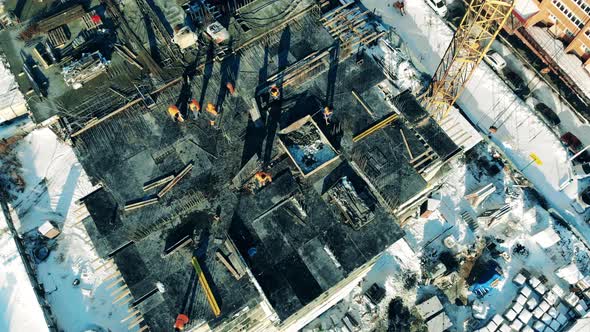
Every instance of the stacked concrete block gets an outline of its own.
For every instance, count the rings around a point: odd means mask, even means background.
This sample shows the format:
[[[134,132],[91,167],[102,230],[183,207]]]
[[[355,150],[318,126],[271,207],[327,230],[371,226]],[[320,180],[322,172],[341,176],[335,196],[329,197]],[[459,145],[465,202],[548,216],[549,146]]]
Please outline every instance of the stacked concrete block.
[[[518,318],[524,325],[528,324],[532,317],[533,316],[531,312],[525,309],[525,310],[522,311],[518,317]]]
[[[527,279],[523,274],[519,273],[513,278],[513,283],[514,283],[519,286],[523,286],[527,281]]]
[[[558,297],[563,298],[566,294],[565,290],[558,285],[554,285],[551,289],[551,291],[557,295]]]
[[[519,313],[515,312],[512,308],[510,309],[508,309],[504,314],[504,316],[508,322],[511,322],[515,320],[518,314]]]
[[[524,325],[520,320],[516,319],[510,324],[510,328],[514,331],[520,331]]]
[[[533,310],[537,307],[538,303],[538,300],[535,298],[532,297],[527,300],[526,305],[527,309],[532,311]]]
[[[528,281],[529,285],[534,289],[535,288],[542,283],[541,282],[538,278],[537,278],[533,276]]]
[[[533,329],[536,331],[540,332],[544,332],[546,326],[542,321],[538,320],[533,325]]]

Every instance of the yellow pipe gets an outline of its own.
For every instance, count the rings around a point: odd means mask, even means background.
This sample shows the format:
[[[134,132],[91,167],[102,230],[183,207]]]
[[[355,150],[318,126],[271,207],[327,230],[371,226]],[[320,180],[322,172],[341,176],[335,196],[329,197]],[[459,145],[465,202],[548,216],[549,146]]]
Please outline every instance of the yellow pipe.
[[[216,300],[211,290],[203,272],[196,258],[197,257],[192,257],[192,264],[198,276],[200,284],[204,291],[207,299],[212,310],[215,316],[218,317],[221,312]]]
[[[397,119],[400,116],[397,114],[393,114],[375,124],[361,133],[353,137],[353,142],[357,142],[367,137],[377,131],[385,127]]]

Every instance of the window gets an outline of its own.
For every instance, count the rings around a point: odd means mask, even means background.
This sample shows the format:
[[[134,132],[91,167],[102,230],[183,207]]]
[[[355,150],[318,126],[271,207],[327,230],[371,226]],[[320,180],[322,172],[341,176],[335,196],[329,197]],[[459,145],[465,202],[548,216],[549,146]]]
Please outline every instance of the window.
[[[585,54],[590,54],[590,47],[587,46],[583,44],[581,47],[582,52]]]
[[[573,2],[577,4],[586,14],[590,15],[590,5],[586,3],[586,0],[573,0]]]
[[[565,16],[569,18],[571,22],[581,29],[584,25],[581,19],[576,16],[573,12],[558,0],[552,0],[552,2],[556,8],[558,8]],[[586,6],[586,5],[583,0],[579,0],[580,1]],[[589,10],[590,12],[590,7],[587,7]]]

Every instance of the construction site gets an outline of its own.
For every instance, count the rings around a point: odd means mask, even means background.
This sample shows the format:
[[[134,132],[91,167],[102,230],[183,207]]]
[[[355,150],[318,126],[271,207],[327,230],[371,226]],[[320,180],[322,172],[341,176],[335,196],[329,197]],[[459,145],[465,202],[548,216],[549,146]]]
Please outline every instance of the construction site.
[[[84,228],[98,256],[92,266],[107,273],[101,284],[110,292],[113,307],[129,308],[121,322],[131,331],[297,331],[317,323],[327,311],[354,291],[391,247],[400,245],[416,220],[436,215],[441,201],[435,196],[459,162],[475,160],[474,145],[480,153],[483,139],[472,122],[453,105],[513,8],[500,1],[477,13],[486,17],[484,23],[469,11],[460,28],[473,32],[468,24],[482,24],[484,29],[475,35],[458,33],[432,78],[419,75],[392,40],[397,39],[375,14],[361,3],[339,0],[180,0],[174,1],[152,0],[39,2],[6,0],[4,29],[0,31],[0,45],[27,103],[29,115],[35,124],[49,126],[59,139],[71,147],[94,189],[76,201],[75,226]],[[498,267],[487,268],[488,248],[481,240],[468,249],[458,281],[443,273],[429,278],[445,277],[440,286],[449,300],[468,301],[443,283],[468,284],[484,294]],[[462,214],[464,222],[492,224],[511,210],[503,205],[473,218]],[[497,189],[488,184],[465,196],[475,209]],[[436,323],[431,331],[445,331],[449,319],[438,309]],[[377,304],[380,290],[375,286],[367,296]],[[354,330],[351,317],[343,330]],[[436,321],[425,312],[424,320]],[[490,125],[490,137],[498,129]]]

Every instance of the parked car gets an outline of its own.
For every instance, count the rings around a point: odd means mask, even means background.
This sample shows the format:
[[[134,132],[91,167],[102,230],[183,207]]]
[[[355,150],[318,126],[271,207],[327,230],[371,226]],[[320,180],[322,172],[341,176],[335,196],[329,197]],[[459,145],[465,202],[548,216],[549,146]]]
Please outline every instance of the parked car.
[[[583,162],[579,163],[574,163],[572,167],[572,176],[573,178],[582,179],[590,176],[590,162]]]
[[[516,94],[522,97],[527,96],[530,92],[530,90],[527,85],[521,77],[515,73],[509,70],[507,70],[504,74],[505,80],[508,86],[512,89],[513,89]]]
[[[493,69],[499,72],[501,72],[506,66],[506,62],[502,56],[496,52],[491,50],[485,54],[484,59]]]
[[[558,115],[550,108],[545,104],[541,102],[535,105],[534,108],[545,121],[549,124],[553,126],[555,126],[559,125],[561,121]]]
[[[567,132],[560,137],[561,143],[574,155],[583,150],[584,148],[582,143],[575,135],[570,132]],[[572,161],[575,163],[590,162],[590,153],[586,149]]]
[[[583,147],[583,146],[580,140],[575,135],[570,132],[567,132],[561,136],[560,140],[565,147],[567,147],[570,152],[574,154],[580,151]]]
[[[439,15],[444,17],[447,14],[448,10],[446,5],[445,0],[426,0],[426,1],[431,8]]]
[[[578,213],[584,213],[589,206],[590,208],[590,187],[589,187],[584,190],[576,197],[575,201],[571,204]]]

